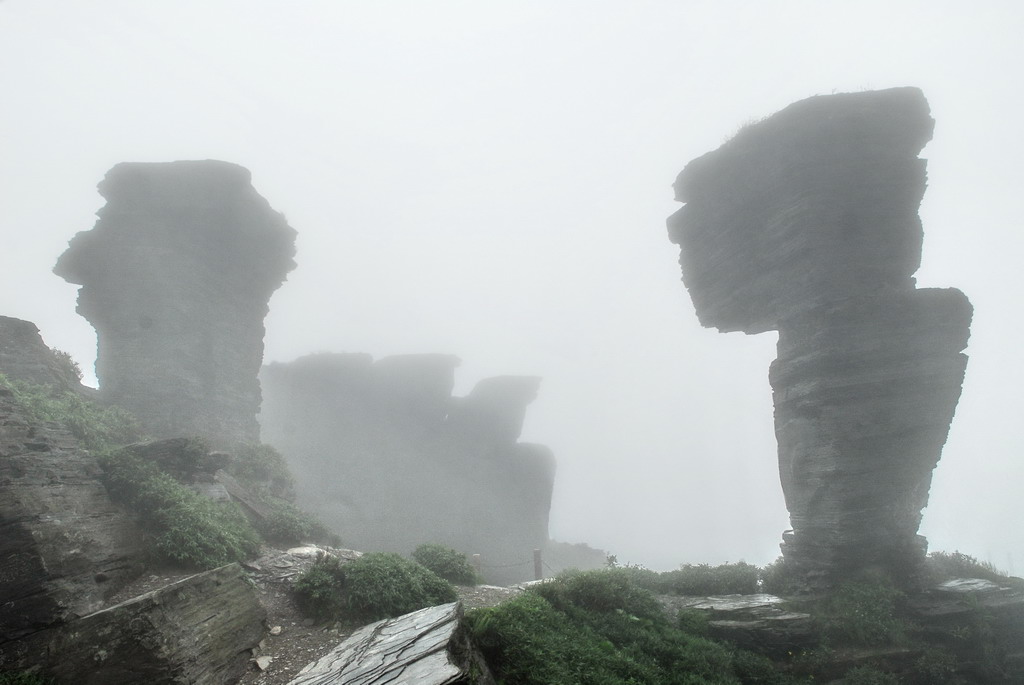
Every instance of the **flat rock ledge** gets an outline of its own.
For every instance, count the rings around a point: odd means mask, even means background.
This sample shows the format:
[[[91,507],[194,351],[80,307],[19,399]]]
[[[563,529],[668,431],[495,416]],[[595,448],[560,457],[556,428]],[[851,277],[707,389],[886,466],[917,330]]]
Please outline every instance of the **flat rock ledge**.
[[[709,631],[713,637],[730,641],[742,647],[770,653],[784,653],[812,645],[816,639],[812,618],[808,613],[795,612],[785,608],[784,599],[770,594],[754,594],[750,595],[728,595],[701,597],[658,597],[668,610],[679,610],[686,609],[700,611],[707,615]]]
[[[239,564],[232,564],[195,575],[52,629],[42,631],[0,648],[0,668],[39,671],[58,682],[80,685],[220,685],[236,682],[247,667],[251,651],[263,637],[265,614]]]
[[[472,650],[462,628],[463,611],[461,601],[422,609],[400,617],[380,621],[364,626],[326,655],[304,667],[288,685],[362,685],[414,683],[421,685],[453,685],[458,684],[493,685],[494,681],[482,659]]]

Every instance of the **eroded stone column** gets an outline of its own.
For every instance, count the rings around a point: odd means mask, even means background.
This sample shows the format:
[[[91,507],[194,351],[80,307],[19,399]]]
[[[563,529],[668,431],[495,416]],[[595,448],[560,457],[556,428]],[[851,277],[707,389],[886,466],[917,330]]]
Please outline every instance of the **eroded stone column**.
[[[97,376],[103,398],[133,412],[152,437],[200,435],[219,445],[259,440],[256,416],[261,401],[258,374],[262,361],[265,318],[270,297],[293,268],[295,232],[252,186],[250,173],[239,165],[210,160],[161,163],[121,163],[111,169],[98,188],[107,201],[93,230],[77,233],[55,267],[55,273],[80,286],[77,310],[96,328],[98,340]]]
[[[923,233],[917,212],[925,187],[925,162],[917,156],[932,134],[933,124],[924,95],[913,87],[819,97],[801,101],[746,129],[717,150],[690,162],[675,182],[676,196],[687,204],[669,219],[670,239],[680,245],[683,278],[702,324],[722,331],[779,332],[778,357],[771,368],[780,474],[792,526],[782,545],[784,556],[812,587],[826,587],[865,570],[880,570],[905,583],[913,580],[927,545],[917,532],[930,484],[961,390],[972,309],[965,295],[954,289],[917,289],[912,276],[919,266]]]

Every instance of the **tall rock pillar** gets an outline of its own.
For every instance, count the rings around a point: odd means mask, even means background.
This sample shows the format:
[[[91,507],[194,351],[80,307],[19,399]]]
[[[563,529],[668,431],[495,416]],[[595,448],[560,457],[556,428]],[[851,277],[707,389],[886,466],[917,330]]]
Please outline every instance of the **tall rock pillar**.
[[[784,557],[812,588],[827,587],[865,570],[879,570],[902,582],[912,582],[927,545],[917,532],[930,485],[961,392],[972,309],[965,295],[954,289],[917,289],[912,275],[919,267],[923,234],[918,209],[926,184],[925,162],[917,156],[932,135],[933,124],[926,100],[917,88],[812,97],[743,130],[719,149],[690,162],[675,181],[676,198],[687,204],[669,219],[670,239],[681,246],[682,276],[702,325],[724,331],[779,332],[778,357],[771,367],[780,476],[793,528],[782,536]]]
[[[77,310],[95,327],[99,339],[96,372],[103,398],[135,413],[148,433],[156,437],[200,435],[217,445],[259,440],[257,417],[261,399],[258,376],[263,354],[264,322],[270,297],[293,267],[295,232],[252,186],[248,170],[226,162],[208,160],[161,163],[121,163],[111,169],[98,188],[107,201],[93,230],[77,233],[55,267],[56,274],[80,286]]]

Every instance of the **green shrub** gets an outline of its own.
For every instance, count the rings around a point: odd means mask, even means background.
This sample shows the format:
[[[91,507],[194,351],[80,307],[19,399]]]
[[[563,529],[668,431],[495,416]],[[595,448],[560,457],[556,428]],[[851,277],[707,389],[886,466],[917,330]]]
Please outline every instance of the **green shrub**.
[[[556,610],[567,612],[580,609],[592,613],[627,612],[642,618],[654,620],[665,620],[663,609],[651,592],[635,583],[626,569],[602,569],[589,571],[568,571],[561,574],[554,580],[536,586],[532,590],[547,599]]]
[[[780,556],[773,562],[760,569],[760,589],[764,592],[784,597],[796,595],[800,593],[800,581],[793,570],[784,557]]]
[[[610,642],[556,610],[539,594],[528,592],[494,608],[473,610],[467,614],[467,624],[474,643],[484,653],[487,663],[500,682],[506,685],[562,685],[570,683],[624,683],[627,677],[633,678],[632,682],[643,682],[644,671],[641,666],[631,664],[618,653]]]
[[[412,555],[414,560],[449,582],[460,585],[474,585],[478,584],[478,578],[475,570],[470,563],[466,555],[451,548],[442,545],[429,543],[418,546]]]
[[[859,581],[843,584],[827,599],[824,606],[826,633],[836,644],[850,644],[864,646],[899,645],[906,641],[909,624],[897,616],[897,605],[903,594],[890,584],[879,581]]]
[[[346,607],[344,590],[345,584],[345,576],[342,564],[338,558],[331,556],[326,556],[319,559],[297,579],[294,588],[299,605],[304,613],[322,620],[337,618],[343,615]]]
[[[756,566],[742,562],[718,565],[713,567],[707,564],[694,565],[686,564],[679,569],[661,574],[661,582],[666,594],[701,596],[728,594],[753,594],[759,591],[759,571]]]
[[[330,557],[319,560],[298,580],[295,587],[301,605],[308,612],[322,619],[341,618],[346,617],[369,621],[402,615],[426,607],[456,601],[457,594],[451,585],[423,566],[392,553],[369,553],[352,562],[341,564]]]
[[[38,675],[21,672],[19,673],[0,673],[0,685],[50,685],[53,681]]]
[[[283,456],[273,447],[265,444],[239,443],[231,450],[234,458],[226,470],[248,489],[258,495],[270,495],[284,499],[294,499],[294,479]]]
[[[272,497],[264,500],[270,508],[270,515],[261,521],[257,527],[264,539],[271,543],[284,544],[296,544],[313,541],[336,545],[340,544],[340,539],[316,517],[300,509],[290,502]]]
[[[974,557],[955,551],[951,553],[941,552],[934,552],[929,554],[926,559],[926,571],[930,580],[935,583],[958,578],[979,578],[997,582],[1005,582],[1008,578],[1007,574],[1003,573],[990,563],[986,562],[980,562]]]
[[[673,626],[651,593],[638,586],[627,569],[614,568],[587,572],[568,572],[494,608],[473,610],[467,614],[467,624],[475,644],[480,647],[499,681],[508,684],[656,684],[677,685],[763,683],[783,685],[794,682],[788,675],[775,672],[773,666],[765,659],[683,631]]]
[[[8,389],[19,408],[31,420],[38,422],[53,422],[65,426],[87,449],[103,452],[137,440],[141,434],[137,421],[128,412],[116,407],[103,407],[71,391],[61,391],[20,381],[11,380],[0,374],[0,385]]]
[[[50,349],[55,363],[56,370],[62,380],[68,387],[81,382],[84,377],[81,367],[74,359],[71,354],[65,351],[57,349]]]
[[[154,551],[158,557],[187,566],[207,569],[253,557],[259,551],[259,537],[235,503],[214,501],[188,488],[129,450],[121,450],[101,457],[105,481],[112,498],[123,503],[138,516],[142,527],[151,538]]]
[[[677,624],[680,630],[691,635],[703,636],[707,636],[709,629],[709,619],[707,613],[703,611],[692,609],[683,609],[678,612],[677,619]]]

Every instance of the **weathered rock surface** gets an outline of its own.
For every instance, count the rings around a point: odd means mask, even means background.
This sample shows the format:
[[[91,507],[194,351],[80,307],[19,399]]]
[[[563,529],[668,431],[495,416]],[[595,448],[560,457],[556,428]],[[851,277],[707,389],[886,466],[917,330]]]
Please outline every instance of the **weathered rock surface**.
[[[106,599],[140,571],[139,533],[129,517],[113,505],[99,479],[100,469],[94,457],[82,450],[73,436],[59,425],[33,425],[19,411],[7,391],[0,386],[0,645],[28,634],[97,610]]]
[[[87,391],[71,370],[69,364],[61,364],[53,350],[45,345],[35,324],[31,322],[11,317],[0,316],[0,373],[10,379],[63,390]]]
[[[13,670],[41,667],[42,673],[60,682],[87,685],[135,685],[142,682],[157,685],[221,685],[237,681],[247,666],[251,651],[262,638],[264,613],[251,586],[236,563],[192,576],[155,591],[81,618],[67,625],[38,633],[20,642],[0,647],[0,664]]]
[[[780,474],[793,529],[784,535],[783,554],[812,587],[825,587],[866,569],[880,570],[913,585],[927,545],[916,534],[931,482],[962,387],[972,307],[959,290],[915,289],[913,274],[920,264],[922,229],[917,211],[925,186],[925,162],[916,156],[931,137],[933,125],[924,96],[914,87],[816,97],[795,104],[741,132],[721,148],[689,163],[675,182],[677,198],[687,204],[669,219],[670,238],[680,245],[683,277],[702,325],[725,331],[779,331],[778,357],[771,369]]]
[[[507,583],[534,577],[532,550],[545,546],[555,464],[547,447],[517,442],[528,403],[536,396],[539,378],[505,377],[484,380],[465,398],[452,397],[457,358],[449,355],[410,355],[373,360],[368,354],[319,354],[265,367],[261,376],[265,399],[260,417],[263,439],[286,455],[296,479],[300,506],[316,513],[330,527],[343,532],[346,545],[360,549],[408,553],[418,545],[430,541],[482,556],[485,574],[492,582]]]
[[[819,638],[812,617],[806,613],[792,611],[786,608],[784,599],[768,594],[728,595],[704,597],[683,597],[659,596],[659,600],[673,613],[683,609],[695,610],[706,614],[709,620],[709,633],[712,637],[730,641],[744,648],[775,655],[783,655],[813,646]]]
[[[910,289],[920,261],[923,230],[917,212],[925,187],[925,162],[916,156],[931,138],[934,124],[926,100],[917,88],[899,88],[884,91],[818,96],[795,103],[769,118],[745,128],[720,148],[690,162],[675,181],[676,199],[687,204],[669,219],[670,238],[681,246],[683,277],[702,325],[722,330],[755,333],[779,329],[779,324],[817,302],[842,300],[858,293]]]
[[[248,571],[268,583],[276,583],[291,586],[299,576],[313,566],[319,558],[330,556],[346,562],[358,559],[364,553],[357,551],[311,545],[287,549],[283,551],[270,549],[259,558],[243,564]]]
[[[138,417],[147,433],[155,437],[204,436],[220,447],[237,441],[258,442],[259,432],[255,417],[260,405],[259,371],[263,352],[264,321],[270,297],[293,267],[295,230],[253,189],[247,169],[229,163],[209,160],[162,163],[121,163],[111,169],[98,188],[107,201],[93,230],[77,234],[55,267],[55,274],[81,286],[77,309],[98,330],[97,374],[103,398],[127,409]]]
[[[389,683],[415,683],[419,685],[452,685],[460,683],[486,685],[494,683],[482,660],[476,656],[461,628],[462,608],[459,602],[419,610],[398,618],[384,620],[365,626],[324,657],[308,665],[288,685],[367,685]]]

